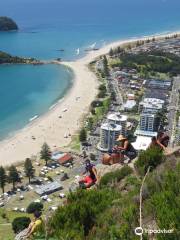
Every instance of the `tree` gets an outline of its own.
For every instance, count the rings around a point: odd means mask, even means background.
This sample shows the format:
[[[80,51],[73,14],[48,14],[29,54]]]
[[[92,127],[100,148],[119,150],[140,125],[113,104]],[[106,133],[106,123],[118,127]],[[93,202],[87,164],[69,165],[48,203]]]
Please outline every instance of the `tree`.
[[[45,161],[47,167],[47,163],[51,158],[51,154],[50,147],[46,144],[48,143],[44,143],[42,146],[40,154],[41,158],[41,159],[45,160]]]
[[[110,54],[111,58],[114,54],[112,47],[109,52],[109,56]]]
[[[10,183],[12,183],[13,187],[13,191],[15,187],[15,183],[19,181],[19,175],[17,170],[15,166],[13,164],[10,168],[9,166],[9,173],[8,178]]]
[[[12,223],[12,226],[14,233],[22,232],[21,231],[28,227],[31,221],[29,217],[18,217],[14,219]]]
[[[104,75],[107,76],[109,76],[108,61],[107,58],[104,54],[103,61]]]
[[[4,192],[4,188],[6,184],[7,178],[5,169],[1,166],[0,169],[0,186],[2,190],[3,194]]]
[[[24,169],[26,176],[27,178],[28,176],[29,182],[30,184],[30,180],[33,176],[34,178],[35,169],[34,169],[30,158],[26,158],[24,165]]]
[[[43,204],[40,202],[33,202],[31,203],[30,203],[26,210],[26,212],[30,214],[36,212],[36,211],[41,212],[43,208]]]
[[[82,128],[80,132],[79,137],[80,142],[85,142],[87,138],[87,133],[85,128]]]

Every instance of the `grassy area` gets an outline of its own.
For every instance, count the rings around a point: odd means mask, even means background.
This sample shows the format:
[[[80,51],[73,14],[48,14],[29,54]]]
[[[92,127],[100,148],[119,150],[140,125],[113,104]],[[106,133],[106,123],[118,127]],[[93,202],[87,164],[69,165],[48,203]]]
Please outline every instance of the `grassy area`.
[[[72,135],[72,140],[68,147],[74,151],[76,152],[80,152],[80,145],[81,147],[79,139],[79,135],[74,135],[73,137]]]
[[[4,225],[0,225],[0,239],[5,240],[14,240],[14,232],[13,232],[11,224],[2,224]]]
[[[109,58],[108,61],[109,66],[112,67],[119,65],[121,62],[122,61],[118,58]]]

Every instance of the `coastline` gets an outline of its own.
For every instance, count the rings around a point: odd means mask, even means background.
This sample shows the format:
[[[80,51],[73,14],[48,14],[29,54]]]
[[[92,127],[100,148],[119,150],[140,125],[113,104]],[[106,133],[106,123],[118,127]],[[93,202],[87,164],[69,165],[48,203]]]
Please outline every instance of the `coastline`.
[[[136,38],[112,42],[96,51],[89,52],[85,57],[73,62],[53,62],[56,63],[61,64],[69,68],[73,71],[74,75],[73,85],[66,95],[56,103],[54,105],[47,113],[33,121],[29,125],[15,133],[14,136],[0,142],[0,165],[6,166],[9,165],[24,161],[28,157],[38,154],[43,143],[46,142],[50,146],[52,150],[67,146],[71,141],[71,137],[64,138],[64,135],[69,134],[73,135],[77,132],[81,125],[82,116],[88,112],[90,103],[94,100],[97,94],[98,81],[94,73],[88,69],[88,64],[100,56],[108,53],[111,48],[115,48],[126,44],[133,43],[139,40],[146,40],[153,37],[159,39],[176,34],[179,34],[180,32],[175,32],[167,34],[146,36],[141,38]],[[60,115],[63,118],[59,118]],[[33,136],[36,139],[32,139]]]

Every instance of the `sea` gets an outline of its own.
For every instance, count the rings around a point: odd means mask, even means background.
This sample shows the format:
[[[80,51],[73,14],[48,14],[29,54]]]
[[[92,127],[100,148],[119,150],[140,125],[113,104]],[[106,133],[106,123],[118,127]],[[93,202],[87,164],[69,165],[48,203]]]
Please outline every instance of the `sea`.
[[[25,57],[34,57],[41,60],[50,60],[58,58],[69,61],[75,60],[82,57],[86,54],[85,49],[94,47],[99,48],[113,41],[133,38],[162,33],[168,33],[180,30],[180,0],[0,0],[0,16],[8,16],[14,19],[19,27],[19,31],[15,32],[0,32],[0,50],[15,55]],[[36,66],[30,65],[0,65],[0,140],[12,135],[18,130],[22,128],[46,112],[59,100],[63,98],[73,84],[73,71],[62,66],[49,64]]]

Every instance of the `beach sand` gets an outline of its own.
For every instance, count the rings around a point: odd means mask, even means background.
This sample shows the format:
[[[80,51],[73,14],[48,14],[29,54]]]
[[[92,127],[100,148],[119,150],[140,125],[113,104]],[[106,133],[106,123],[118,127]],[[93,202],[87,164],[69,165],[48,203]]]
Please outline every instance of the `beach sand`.
[[[50,110],[46,114],[32,122],[32,123],[15,133],[13,137],[4,140],[0,142],[0,165],[6,166],[9,165],[24,161],[26,158],[39,153],[42,145],[45,141],[51,148],[51,150],[67,146],[71,141],[71,137],[65,138],[63,137],[69,134],[74,135],[80,127],[82,116],[88,112],[90,103],[94,100],[97,94],[98,84],[95,74],[90,71],[87,65],[96,58],[104,54],[108,53],[110,49],[125,44],[139,40],[145,40],[153,36],[148,37],[119,41],[110,44],[96,51],[89,52],[86,56],[79,60],[72,62],[64,62],[60,63],[72,69],[75,76],[73,85],[66,96]],[[172,35],[176,33],[160,35],[158,37],[159,38]]]

